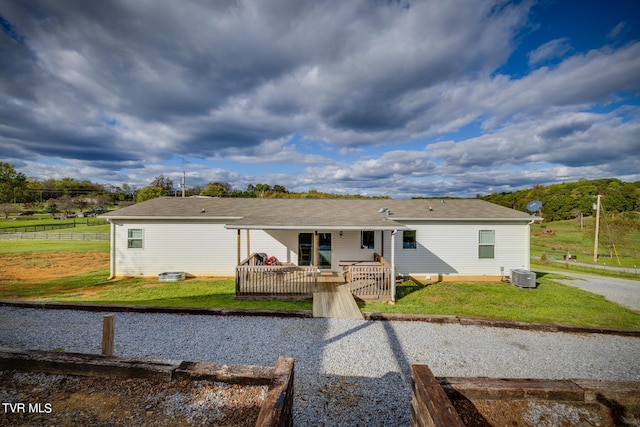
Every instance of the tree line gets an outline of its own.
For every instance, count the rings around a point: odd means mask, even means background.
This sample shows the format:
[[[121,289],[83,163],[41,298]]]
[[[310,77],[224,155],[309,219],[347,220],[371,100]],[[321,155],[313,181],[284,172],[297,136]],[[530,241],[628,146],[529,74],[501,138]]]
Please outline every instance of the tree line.
[[[92,212],[99,212],[114,204],[122,206],[164,196],[181,196],[182,192],[169,177],[162,175],[156,177],[147,186],[140,188],[127,184],[120,186],[96,183],[86,180],[81,181],[70,178],[40,180],[28,177],[23,173],[17,172],[14,165],[6,162],[0,162],[0,212],[6,217],[21,210],[30,210],[44,212],[69,214],[78,210],[88,210]],[[196,186],[184,189],[185,197],[198,196],[248,198],[362,198],[366,196],[354,195],[339,195],[311,190],[307,192],[291,192],[281,185],[272,185],[264,183],[248,184],[245,189],[234,189],[231,184],[222,182],[211,182],[204,186]]]
[[[119,186],[95,183],[87,180],[81,181],[70,178],[38,180],[17,172],[13,164],[0,161],[0,206],[6,217],[8,211],[15,212],[18,203],[26,209],[68,212],[78,209],[100,209],[114,204],[125,205],[163,196],[182,196],[182,190],[168,177],[161,174],[146,186],[141,188],[126,184]],[[576,181],[545,186],[536,185],[532,188],[510,192],[494,193],[475,197],[497,204],[526,212],[526,204],[537,199],[543,203],[541,214],[547,221],[565,220],[578,217],[592,215],[596,196],[601,195],[602,210],[610,214],[640,211],[640,181],[631,183],[612,178],[591,180],[583,179]],[[298,192],[290,191],[283,186],[264,183],[249,184],[243,189],[233,188],[231,184],[223,182],[212,182],[202,186],[196,186],[184,189],[185,196],[233,197],[248,198],[369,198],[361,195],[341,195],[316,191]]]
[[[495,193],[476,197],[490,202],[522,211],[527,211],[526,207],[529,202],[536,200],[542,202],[541,214],[546,221],[566,220],[582,216],[590,216],[594,214],[594,206],[596,202],[596,196],[600,195],[602,210],[610,214],[636,212],[640,211],[640,181],[629,183],[613,178],[591,180],[581,179],[576,182],[570,182],[550,185],[546,186],[536,185],[532,188],[511,192]]]
[[[195,186],[185,190],[185,197],[196,196],[240,198],[370,198],[370,197],[358,195],[342,195],[320,192],[314,189],[304,192],[296,192],[290,191],[283,186],[278,184],[272,186],[266,183],[249,183],[244,190],[238,189],[234,189],[231,184],[223,182],[211,182],[204,186]],[[135,199],[137,203],[158,197],[171,195],[180,196],[182,190],[176,190],[172,180],[162,175],[155,178],[151,184],[139,190],[136,194]],[[390,198],[387,196],[379,196],[378,198]]]

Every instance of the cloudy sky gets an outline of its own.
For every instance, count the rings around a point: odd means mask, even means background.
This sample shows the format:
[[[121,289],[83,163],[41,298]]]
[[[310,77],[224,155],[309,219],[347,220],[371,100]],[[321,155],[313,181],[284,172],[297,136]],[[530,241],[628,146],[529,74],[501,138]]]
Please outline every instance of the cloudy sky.
[[[420,195],[465,197],[587,178],[615,177],[628,181],[640,181],[640,2],[631,0],[549,0],[529,1],[473,0],[336,0],[332,1],[270,0],[160,0],[42,1],[0,0],[0,161],[13,163],[19,171],[38,179],[69,177],[97,182],[143,187],[162,173],[178,184],[186,170],[188,187],[219,181],[243,190],[248,183],[281,184],[288,189],[408,197]]]

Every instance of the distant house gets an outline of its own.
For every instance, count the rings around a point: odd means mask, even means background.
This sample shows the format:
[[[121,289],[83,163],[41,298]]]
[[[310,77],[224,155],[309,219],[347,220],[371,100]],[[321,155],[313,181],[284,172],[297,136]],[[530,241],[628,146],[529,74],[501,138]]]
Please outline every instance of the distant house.
[[[438,200],[434,199],[390,200],[386,199],[253,199],[231,198],[183,198],[161,197],[101,215],[111,223],[111,276],[152,276],[163,272],[180,271],[193,276],[235,276],[239,287],[249,277],[261,281],[308,276],[320,272],[344,274],[354,290],[358,283],[371,283],[371,277],[384,277],[385,291],[393,299],[393,277],[412,276],[418,280],[497,279],[509,275],[511,269],[529,268],[529,226],[536,217],[477,199]],[[276,260],[279,265],[267,266]],[[242,265],[251,271],[245,274]]]

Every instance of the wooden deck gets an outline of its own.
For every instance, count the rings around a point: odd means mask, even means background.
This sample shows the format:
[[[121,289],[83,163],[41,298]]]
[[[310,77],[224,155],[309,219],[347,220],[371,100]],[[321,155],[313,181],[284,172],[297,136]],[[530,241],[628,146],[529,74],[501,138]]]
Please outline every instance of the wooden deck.
[[[364,320],[363,316],[358,307],[353,296],[344,282],[344,276],[340,273],[333,273],[329,274],[321,274],[318,278],[318,292],[313,292],[313,316],[323,318],[334,318],[345,319]]]

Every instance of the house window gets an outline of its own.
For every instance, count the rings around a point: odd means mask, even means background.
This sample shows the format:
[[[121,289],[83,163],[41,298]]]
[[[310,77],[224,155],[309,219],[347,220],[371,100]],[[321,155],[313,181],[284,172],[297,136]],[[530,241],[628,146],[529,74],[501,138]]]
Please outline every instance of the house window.
[[[143,230],[141,229],[128,229],[128,248],[143,248]]]
[[[479,230],[479,259],[491,259],[495,258],[495,230]]]
[[[361,248],[364,249],[374,249],[374,231],[361,231]]]
[[[403,231],[403,249],[415,249],[417,248],[416,239],[416,231],[414,230],[407,230]]]

